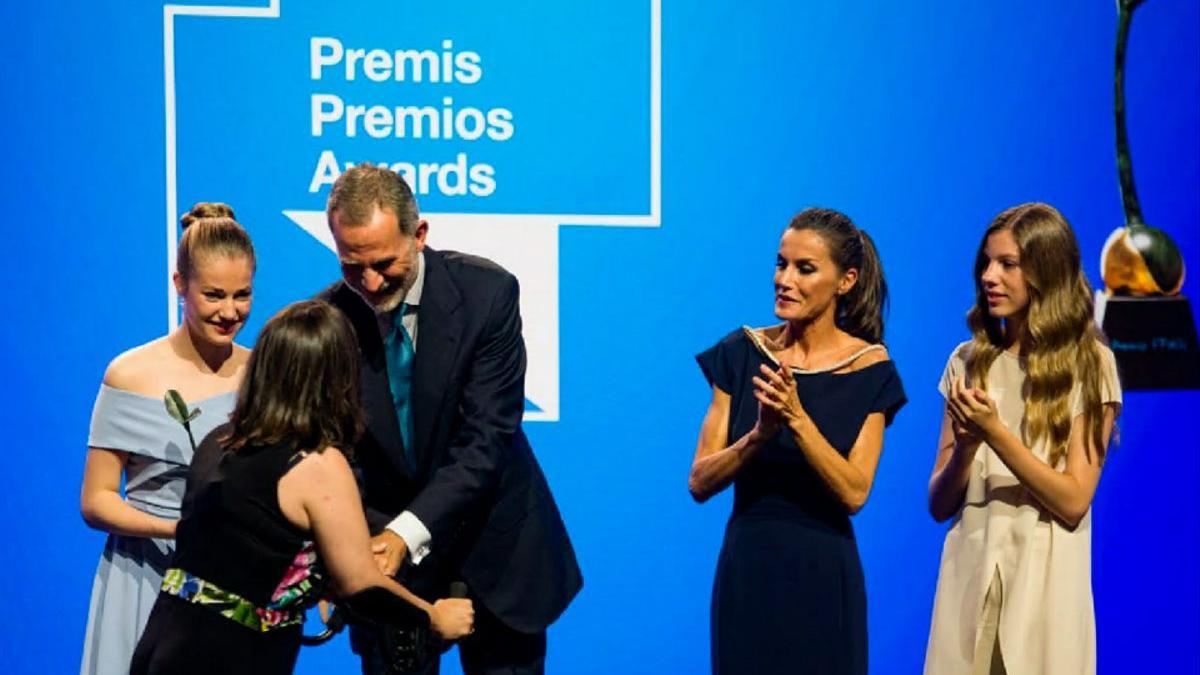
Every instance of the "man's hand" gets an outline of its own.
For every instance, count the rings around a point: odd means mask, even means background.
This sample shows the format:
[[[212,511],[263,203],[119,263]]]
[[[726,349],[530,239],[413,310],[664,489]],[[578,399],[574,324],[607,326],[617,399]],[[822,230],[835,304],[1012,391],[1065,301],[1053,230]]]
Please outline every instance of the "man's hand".
[[[407,553],[407,546],[403,539],[390,530],[386,529],[380,534],[371,538],[371,547],[373,556],[380,572],[387,576],[392,576],[396,574]]]

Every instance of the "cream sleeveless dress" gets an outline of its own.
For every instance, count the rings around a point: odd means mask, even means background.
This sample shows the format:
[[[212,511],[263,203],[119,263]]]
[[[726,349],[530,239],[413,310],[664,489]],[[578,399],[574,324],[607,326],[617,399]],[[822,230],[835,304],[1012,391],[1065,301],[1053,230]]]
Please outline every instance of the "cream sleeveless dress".
[[[981,444],[973,461],[964,500],[945,539],[925,663],[926,675],[961,675],[1007,671],[1014,675],[1068,675],[1096,673],[1095,625],[1091,581],[1091,509],[1074,529],[1068,529],[1051,515],[1019,481],[988,445]],[[987,375],[988,393],[996,401],[1000,418],[1007,428],[1021,437],[1024,409],[1022,394],[1025,378],[1023,359],[1006,352],[996,359]],[[1122,397],[1113,352],[1102,346],[1104,366],[1101,402],[1121,405]],[[953,381],[964,373],[971,342],[965,342],[951,354],[938,388],[945,397]],[[1072,416],[1083,413],[1078,385],[1071,395]],[[1005,670],[994,669],[992,645],[998,640]],[[1041,442],[1032,451],[1047,462],[1047,450]],[[1066,460],[1060,460],[1056,469],[1062,470]]]

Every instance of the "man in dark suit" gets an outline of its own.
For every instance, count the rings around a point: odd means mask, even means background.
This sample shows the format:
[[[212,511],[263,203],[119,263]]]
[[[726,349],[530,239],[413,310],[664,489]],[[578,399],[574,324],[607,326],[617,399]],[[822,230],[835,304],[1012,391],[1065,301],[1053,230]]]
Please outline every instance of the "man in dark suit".
[[[344,278],[320,295],[343,311],[356,329],[362,360],[362,398],[368,427],[355,450],[376,559],[389,575],[402,568],[405,582],[428,599],[446,596],[450,582],[465,581],[476,607],[476,632],[459,643],[465,673],[542,673],[548,626],[561,614],[583,583],[570,541],[544,477],[523,432],[525,355],[515,277],[489,260],[455,252],[435,251],[424,244],[429,225],[419,217],[414,196],[401,177],[388,169],[363,165],[345,171],[332,188],[327,211]],[[366,673],[384,672],[378,639],[359,629],[350,636]],[[422,672],[437,673],[436,658]]]

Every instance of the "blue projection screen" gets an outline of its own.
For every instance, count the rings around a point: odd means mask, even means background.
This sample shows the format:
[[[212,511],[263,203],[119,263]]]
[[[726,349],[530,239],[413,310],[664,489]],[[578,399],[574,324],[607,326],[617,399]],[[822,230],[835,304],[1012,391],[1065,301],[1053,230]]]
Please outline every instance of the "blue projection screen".
[[[8,538],[0,559],[0,596],[10,618],[0,645],[10,672],[54,673],[78,670],[91,582],[105,537],[82,524],[78,499],[91,406],[106,365],[118,353],[163,334],[179,321],[170,276],[179,215],[198,200],[230,202],[254,239],[259,257],[253,316],[238,340],[249,347],[266,318],[291,301],[309,297],[339,276],[322,212],[330,183],[349,163],[385,163],[408,177],[430,226],[430,244],[491,257],[519,275],[528,352],[526,428],[570,531],[585,576],[584,590],[548,635],[551,673],[700,673],[708,671],[708,611],[714,565],[731,502],[728,492],[699,507],[689,498],[685,480],[710,392],[692,357],[735,327],[773,323],[771,278],[779,234],[793,213],[814,204],[843,210],[876,239],[893,297],[885,337],[911,400],[890,427],[871,499],[854,521],[867,578],[871,673],[920,673],[945,527],[928,517],[925,497],[943,405],[935,387],[948,354],[966,335],[975,248],[990,218],[1007,206],[1036,199],[1057,205],[1076,229],[1091,281],[1098,286],[1100,247],[1123,219],[1113,154],[1113,55],[1116,15],[1112,2],[905,3],[555,2],[393,3],[262,0],[226,6],[109,2],[4,3],[0,10],[7,256],[0,269],[5,307],[6,398],[0,416],[11,447],[10,484],[0,498]],[[1200,434],[1194,421],[1200,395],[1187,391],[1127,393],[1118,437],[1094,502],[1093,579],[1101,672],[1200,672],[1200,623]],[[1200,258],[1200,4],[1186,0],[1155,0],[1140,6],[1129,37],[1127,84],[1130,141],[1144,216],[1172,234],[1193,271]],[[298,673],[359,672],[345,636],[301,654]],[[1185,278],[1183,296],[1200,298],[1195,274]]]

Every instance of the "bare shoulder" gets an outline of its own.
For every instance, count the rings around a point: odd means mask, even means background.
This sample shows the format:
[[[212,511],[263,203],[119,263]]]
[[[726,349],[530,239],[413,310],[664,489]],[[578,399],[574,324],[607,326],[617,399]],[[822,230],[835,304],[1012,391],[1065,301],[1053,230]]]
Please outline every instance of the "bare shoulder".
[[[858,356],[851,364],[851,368],[855,370],[870,366],[890,360],[890,355],[885,346],[879,344],[879,348],[869,349]]]
[[[881,343],[874,343],[838,330],[842,341],[840,350],[841,358],[846,359],[834,372],[853,372],[890,359],[886,347]]]
[[[778,350],[782,348],[786,323],[779,323],[759,328],[753,328],[747,327],[743,330],[756,334],[764,343],[773,346]]]
[[[148,392],[156,381],[164,359],[169,357],[170,351],[164,336],[130,349],[117,356],[111,361],[106,369],[103,380],[104,384],[114,388],[141,394],[158,395],[158,392]]]
[[[289,473],[299,478],[325,484],[342,476],[352,476],[350,465],[346,457],[339,449],[331,446],[319,452],[308,452],[305,457],[298,462]]]
[[[852,359],[840,372],[855,372],[880,363],[890,361],[890,356],[885,346],[881,344],[875,345],[863,341],[856,349],[857,356]]]
[[[349,460],[342,450],[334,446],[329,446],[322,451],[316,454],[329,470],[350,472],[350,467]]]
[[[237,370],[242,372],[247,364],[252,353],[251,349],[234,343],[231,358]]]

